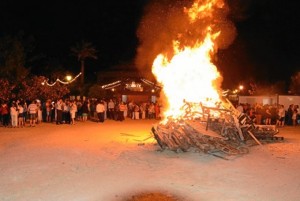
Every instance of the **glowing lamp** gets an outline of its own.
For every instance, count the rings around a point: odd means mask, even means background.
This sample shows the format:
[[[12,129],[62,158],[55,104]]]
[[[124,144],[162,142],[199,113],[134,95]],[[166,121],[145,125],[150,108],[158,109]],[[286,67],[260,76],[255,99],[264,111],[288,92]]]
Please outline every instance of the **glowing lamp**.
[[[72,76],[71,75],[67,75],[66,78],[67,81],[71,81],[72,80]]]

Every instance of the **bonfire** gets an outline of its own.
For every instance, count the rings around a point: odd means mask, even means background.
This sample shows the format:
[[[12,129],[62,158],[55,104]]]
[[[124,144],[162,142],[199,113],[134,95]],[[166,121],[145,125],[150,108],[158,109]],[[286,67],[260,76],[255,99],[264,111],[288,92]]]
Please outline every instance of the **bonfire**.
[[[208,153],[213,154],[216,152],[222,152],[230,155],[234,155],[248,153],[248,147],[247,142],[250,140],[261,145],[260,139],[280,139],[274,137],[278,132],[275,126],[270,126],[256,125],[248,115],[241,113],[224,97],[221,88],[222,76],[212,61],[213,57],[216,53],[220,44],[223,40],[221,39],[223,26],[217,23],[224,23],[219,16],[226,16],[226,6],[223,0],[198,0],[193,3],[190,8],[185,8],[181,11],[187,16],[188,22],[182,33],[178,33],[178,37],[173,40],[172,47],[164,53],[159,54],[153,62],[152,71],[156,78],[162,87],[162,92],[161,96],[164,100],[162,109],[163,113],[163,118],[161,122],[152,128],[152,132],[160,147],[164,149],[187,151],[193,148]],[[201,31],[193,28],[195,26],[202,27]]]

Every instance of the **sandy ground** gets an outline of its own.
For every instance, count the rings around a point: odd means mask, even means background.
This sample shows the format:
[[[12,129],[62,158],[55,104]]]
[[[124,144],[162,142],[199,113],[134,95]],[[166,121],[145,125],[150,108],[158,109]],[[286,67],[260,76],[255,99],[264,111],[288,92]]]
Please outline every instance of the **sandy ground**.
[[[147,120],[127,120],[123,122],[117,122],[108,120],[102,124],[93,122],[79,122],[75,125],[59,125],[43,123],[33,128],[6,128],[0,127],[0,201],[114,201],[135,200],[137,194],[158,194],[175,200],[194,201],[237,201],[251,201],[255,200],[264,201],[300,201],[300,126],[280,128],[279,136],[283,136],[285,140],[274,143],[252,146],[248,154],[224,160],[207,154],[194,152],[176,153],[168,150],[162,151],[152,137],[151,127],[158,122]]]

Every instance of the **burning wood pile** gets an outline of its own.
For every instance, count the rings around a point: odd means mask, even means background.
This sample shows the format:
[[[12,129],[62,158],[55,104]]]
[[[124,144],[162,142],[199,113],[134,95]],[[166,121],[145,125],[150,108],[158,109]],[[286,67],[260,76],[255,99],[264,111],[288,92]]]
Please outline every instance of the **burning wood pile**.
[[[249,116],[243,113],[241,113],[232,106],[230,102],[226,100],[226,102],[214,108],[210,107],[201,106],[202,110],[196,113],[194,112],[190,113],[190,110],[193,104],[187,102],[184,106],[186,112],[185,116],[178,120],[170,118],[165,122],[152,127],[152,132],[162,150],[168,149],[174,151],[188,151],[192,149],[195,149],[202,152],[215,155],[214,152],[220,152],[229,155],[237,155],[244,154],[249,152],[248,147],[254,143],[261,145],[261,140],[283,140],[283,137],[274,137],[278,132],[275,126],[259,125],[255,125]]]

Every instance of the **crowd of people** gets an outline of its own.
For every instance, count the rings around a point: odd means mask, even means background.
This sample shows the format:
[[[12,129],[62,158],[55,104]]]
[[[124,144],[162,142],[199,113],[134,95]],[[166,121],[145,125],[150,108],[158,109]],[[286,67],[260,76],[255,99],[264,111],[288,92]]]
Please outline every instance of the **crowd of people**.
[[[84,122],[88,120],[102,123],[106,120],[124,121],[127,117],[135,120],[144,119],[160,119],[160,106],[158,103],[146,102],[137,103],[133,101],[126,103],[115,98],[107,99],[90,99],[80,100],[62,99],[52,100],[49,99],[43,102],[39,100],[26,101],[21,99],[8,101],[1,101],[0,110],[0,126],[15,128],[22,128],[26,126],[33,127],[43,122],[50,123],[55,123],[56,125],[65,124],[75,125],[76,120]]]
[[[75,125],[76,121],[80,121],[84,122],[88,120],[101,123],[105,122],[107,120],[123,121],[128,118],[136,120],[143,119],[161,119],[161,104],[150,102],[143,102],[137,103],[133,101],[126,102],[126,103],[116,98],[104,99],[88,99],[82,100],[62,99],[52,100],[49,99],[43,102],[39,100],[26,101],[21,99],[8,101],[0,101],[0,126],[16,128],[21,128],[26,126],[33,127],[43,122],[51,123],[55,123],[56,125],[65,124]],[[283,126],[287,125],[294,126],[300,125],[300,112],[299,105],[293,104],[286,108],[282,105],[264,105],[255,103],[254,105],[246,104],[241,104],[237,105],[236,109],[243,113],[247,114],[253,121],[256,124],[272,125]]]
[[[291,126],[295,126],[300,125],[300,110],[299,105],[295,104],[291,104],[288,108],[284,108],[284,105],[279,104],[277,105],[267,105],[269,104],[264,105],[256,103],[257,104],[251,105],[246,103],[244,104],[240,103],[236,108],[242,113],[245,113],[252,119],[254,123],[261,125],[276,125],[280,127],[287,125]]]

